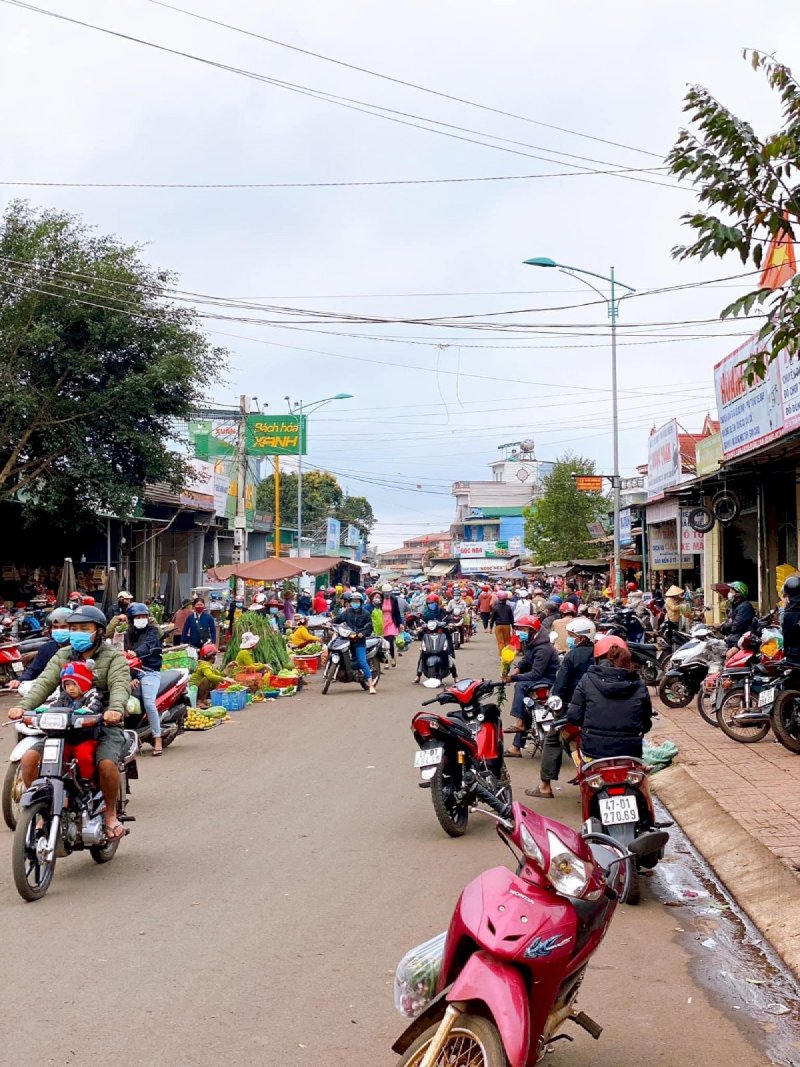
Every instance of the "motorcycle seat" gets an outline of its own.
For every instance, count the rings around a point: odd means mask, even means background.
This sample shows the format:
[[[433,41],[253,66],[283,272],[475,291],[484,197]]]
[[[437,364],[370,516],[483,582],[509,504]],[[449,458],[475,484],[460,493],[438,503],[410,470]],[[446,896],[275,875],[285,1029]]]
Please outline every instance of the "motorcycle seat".
[[[158,691],[158,696],[162,695],[165,691],[175,685],[183,679],[185,672],[181,669],[173,669],[161,672]]]
[[[638,650],[645,653],[652,654],[657,654],[658,650],[658,646],[655,644],[634,641],[630,643],[634,646],[634,650]]]
[[[369,637],[366,641],[366,648],[371,649],[380,646],[382,641],[382,637]]]

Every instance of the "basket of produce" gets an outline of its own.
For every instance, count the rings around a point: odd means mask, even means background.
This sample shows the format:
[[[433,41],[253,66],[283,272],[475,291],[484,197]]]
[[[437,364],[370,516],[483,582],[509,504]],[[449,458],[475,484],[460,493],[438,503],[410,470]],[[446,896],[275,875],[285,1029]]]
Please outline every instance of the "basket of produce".
[[[283,636],[274,631],[268,618],[257,612],[244,612],[235,620],[234,631],[224,654],[223,667],[234,661],[241,650],[241,635],[246,632],[255,633],[259,638],[258,644],[251,651],[256,662],[269,664],[274,671],[290,667],[289,656]]]
[[[291,657],[292,664],[299,670],[304,671],[309,674],[314,674],[318,672],[320,665],[320,652],[314,654],[292,654]]]
[[[220,719],[215,719],[203,714],[197,709],[189,708],[184,726],[187,731],[198,731],[211,729],[219,724]]]
[[[299,680],[299,675],[296,670],[285,669],[280,672],[271,676],[271,687],[274,689],[296,688]]]
[[[274,688],[270,688],[268,689],[262,690],[262,694],[265,699],[275,699],[281,696],[281,695],[285,690]]]
[[[211,705],[223,708],[227,711],[236,711],[241,710],[246,706],[247,700],[247,690],[241,687],[234,686],[230,686],[225,689],[213,689],[210,695]]]
[[[179,648],[172,650],[168,650],[164,652],[162,662],[162,670],[183,669],[194,671],[197,665],[197,655],[192,656],[188,648]]]

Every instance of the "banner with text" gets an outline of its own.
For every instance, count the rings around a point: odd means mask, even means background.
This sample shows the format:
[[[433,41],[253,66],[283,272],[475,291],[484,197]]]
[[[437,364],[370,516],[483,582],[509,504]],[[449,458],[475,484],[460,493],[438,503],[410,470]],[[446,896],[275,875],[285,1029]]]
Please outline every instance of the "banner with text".
[[[306,415],[275,416],[264,414],[252,414],[247,416],[245,426],[245,450],[248,455],[254,456],[307,454],[306,430]]]
[[[652,433],[649,438],[648,449],[648,467],[647,484],[648,500],[660,499],[667,489],[679,484],[681,480],[681,460],[677,420],[673,419]]]

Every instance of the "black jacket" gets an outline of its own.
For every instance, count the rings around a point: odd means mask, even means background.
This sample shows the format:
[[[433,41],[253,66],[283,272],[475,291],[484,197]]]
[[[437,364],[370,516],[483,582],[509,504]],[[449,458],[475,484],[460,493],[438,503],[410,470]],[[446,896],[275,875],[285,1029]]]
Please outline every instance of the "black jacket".
[[[309,593],[304,592],[299,594],[297,601],[297,613],[301,615],[310,615],[312,611],[312,599]]]
[[[591,666],[576,687],[566,716],[570,723],[581,727],[581,749],[585,754],[596,758],[620,756],[642,757],[642,737],[652,727],[652,706],[648,692],[637,672],[614,667],[605,661]]]
[[[130,651],[141,660],[142,669],[148,671],[160,671],[162,666],[162,650],[160,632],[155,625],[150,624],[140,631],[130,625],[124,635],[124,645],[125,651]]]
[[[522,682],[555,682],[559,666],[559,658],[556,650],[545,633],[541,631],[536,635],[533,641],[529,642],[518,665],[519,675],[518,680]]]
[[[50,640],[39,648],[34,658],[27,668],[17,676],[19,681],[27,681],[37,679],[42,672],[49,661],[63,646],[54,640]]]
[[[337,615],[335,621],[338,623],[343,623],[358,634],[358,639],[353,641],[353,645],[365,643],[367,637],[373,633],[373,625],[371,612],[362,607],[358,609],[350,607]]]
[[[726,642],[729,647],[734,647],[742,635],[750,630],[755,616],[755,611],[750,601],[742,600],[731,607],[727,621],[721,626],[721,631],[727,635]]]
[[[787,663],[796,666],[800,666],[800,596],[788,601],[784,611],[782,624],[784,653]]]
[[[495,625],[503,625],[512,626],[514,622],[514,614],[513,609],[507,601],[498,601],[493,608],[490,616]]]
[[[560,665],[553,690],[553,695],[559,696],[565,705],[569,705],[578,684],[593,662],[593,646],[589,644],[580,644],[569,650]]]

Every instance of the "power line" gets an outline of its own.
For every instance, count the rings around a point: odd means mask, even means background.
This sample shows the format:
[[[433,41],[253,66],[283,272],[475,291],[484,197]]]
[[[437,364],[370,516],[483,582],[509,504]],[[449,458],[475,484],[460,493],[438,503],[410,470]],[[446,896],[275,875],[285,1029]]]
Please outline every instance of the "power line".
[[[183,14],[194,19],[215,25],[309,56],[438,97],[470,106],[489,112],[547,128],[560,132],[657,158],[663,159],[663,154],[650,151],[556,125],[436,90],[405,80],[378,72],[370,69],[285,42],[193,12],[159,0],[146,0],[157,6]]]

